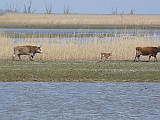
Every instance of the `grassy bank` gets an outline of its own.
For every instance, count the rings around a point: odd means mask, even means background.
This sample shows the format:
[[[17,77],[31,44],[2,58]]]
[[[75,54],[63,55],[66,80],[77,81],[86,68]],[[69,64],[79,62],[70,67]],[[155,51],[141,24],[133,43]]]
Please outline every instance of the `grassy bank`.
[[[159,29],[160,27],[160,23],[159,18],[160,20],[160,15],[135,15],[119,14],[115,15],[111,14],[105,15],[106,14],[101,15],[103,14],[15,14],[11,13],[13,14],[4,14],[0,15],[0,27],[13,28],[52,28],[57,29],[59,28],[64,29],[69,28],[76,29],[80,28],[83,29],[87,29],[89,28],[94,29],[98,28],[99,29],[104,29],[115,28],[117,29],[122,28],[122,29],[126,28],[130,29],[137,28],[154,29],[152,28]]]
[[[44,61],[40,60],[36,61],[15,61],[7,60],[9,61],[1,60],[0,61],[0,81],[8,82],[15,81],[35,81],[44,82],[42,81],[49,82],[51,81],[56,82],[62,82],[66,81],[79,82],[122,82],[126,81],[129,82],[160,82],[160,62],[148,62],[140,61],[142,62],[124,61],[120,61],[116,60],[103,62],[97,61]]]

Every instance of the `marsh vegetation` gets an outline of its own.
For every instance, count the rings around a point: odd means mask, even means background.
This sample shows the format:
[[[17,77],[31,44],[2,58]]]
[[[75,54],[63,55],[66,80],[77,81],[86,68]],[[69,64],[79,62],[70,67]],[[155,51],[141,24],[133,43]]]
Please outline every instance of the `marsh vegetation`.
[[[0,40],[1,45],[0,49],[1,51],[0,55],[1,59],[3,59],[10,60],[13,53],[13,47],[17,45],[38,45],[38,46],[42,45],[42,50],[43,54],[39,54],[35,56],[35,59],[40,60],[100,60],[100,53],[103,52],[112,53],[112,56],[108,58],[110,59],[108,60],[133,60],[135,56],[135,48],[138,46],[158,46],[159,44],[159,39],[155,36],[151,38],[150,37],[138,35],[139,36],[133,36],[127,35],[129,36],[124,36],[123,34],[117,37],[110,37],[106,36],[100,37],[96,34],[95,35],[88,37],[80,37],[82,36],[77,37],[76,35],[71,37],[62,36],[58,35],[53,38],[44,38],[40,35],[36,37],[34,35],[29,37],[23,37],[23,39],[17,39],[10,37],[5,37],[5,35],[0,35],[1,41]],[[142,60],[148,60],[148,56],[141,57]],[[158,61],[160,59],[160,55],[158,53],[157,57]],[[28,57],[23,56],[25,57],[21,59],[28,59]]]
[[[101,81],[102,82],[110,81],[119,82],[126,81],[155,82],[159,82],[160,62],[159,64],[160,57],[159,53],[157,56],[158,62],[147,62],[149,56],[142,56],[140,62],[133,62],[135,55],[135,46],[157,46],[159,43],[159,39],[157,37],[150,39],[150,37],[141,36],[130,36],[108,37],[106,36],[101,38],[96,35],[89,37],[76,37],[78,36],[69,37],[63,36],[63,37],[45,38],[45,40],[42,36],[36,37],[24,37],[23,39],[17,40],[9,36],[1,35],[1,44],[0,51],[1,49],[0,58],[1,56],[0,65],[0,75],[0,81],[57,81],[55,82],[62,81],[91,82]],[[13,47],[17,45],[27,45],[25,44],[36,45],[42,45],[42,50],[43,54],[38,54],[34,57],[34,61],[29,61],[29,56],[23,56],[21,61],[11,61],[13,53]],[[111,52],[113,56],[110,56],[106,62],[101,61],[100,54],[102,52]]]
[[[76,29],[80,28],[84,29],[95,28],[93,29],[100,28],[98,29],[105,28],[116,28],[114,29],[121,28],[132,28],[130,29],[137,28],[142,28],[140,29],[147,28],[147,29],[154,28],[160,28],[160,23],[159,18],[160,20],[160,15],[134,15],[128,14],[130,15],[124,14],[108,14],[104,15],[92,14],[27,14],[7,13],[5,14],[1,14],[0,17],[0,27],[8,27],[12,28],[16,27],[21,28],[19,27],[27,28],[25,27],[34,28],[76,28]]]
[[[157,55],[158,62],[147,62],[149,56],[144,56],[140,58],[142,60],[139,62],[133,62],[135,55],[135,48],[138,46],[159,46],[159,38],[157,34],[154,34],[151,38],[147,33],[143,34],[138,33],[133,35],[128,34],[127,32],[118,35],[117,37],[116,33],[84,34],[69,34],[71,35],[63,34],[56,34],[48,33],[50,34],[32,33],[28,34],[6,33],[0,33],[0,45],[1,43],[0,52],[0,60],[1,64],[0,75],[0,81],[87,81],[91,82],[96,81],[159,81],[160,63],[159,65],[160,58],[160,54]],[[91,25],[111,25],[115,25],[119,26],[123,25],[150,26],[155,26],[160,24],[158,20],[160,16],[158,15],[124,15],[122,20],[122,16],[118,15],[60,15],[22,14],[6,14],[0,16],[0,26],[11,26],[18,27],[26,25],[27,26],[35,26],[66,25],[81,25],[83,26],[88,25],[87,27]],[[11,61],[13,53],[13,47],[18,45],[42,45],[42,50],[43,54],[37,54],[34,58],[35,61],[29,61],[29,56],[23,56],[21,61]],[[105,52],[113,54],[111,55],[106,62],[101,61],[100,54],[102,52]]]

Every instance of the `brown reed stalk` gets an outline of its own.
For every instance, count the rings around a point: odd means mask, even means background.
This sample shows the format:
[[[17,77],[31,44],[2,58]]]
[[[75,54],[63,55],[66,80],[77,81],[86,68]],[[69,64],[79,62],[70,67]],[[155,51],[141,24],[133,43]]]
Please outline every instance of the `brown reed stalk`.
[[[8,13],[6,14],[0,15],[0,25],[40,25],[65,25],[63,24],[72,25],[97,25],[95,24],[101,25],[99,24],[106,25],[160,25],[160,15],[146,15],[136,14],[130,15],[126,14],[122,15],[118,14],[117,15],[109,14],[104,15],[100,14],[21,14],[23,13],[19,14]]]
[[[39,46],[42,45],[42,50],[43,54],[37,54],[34,59],[41,60],[100,60],[100,53],[103,52],[111,52],[112,54],[113,55],[109,57],[109,60],[133,60],[135,56],[135,48],[138,46],[158,46],[159,44],[159,40],[157,39],[152,40],[148,38],[146,38],[142,36],[123,36],[123,35],[118,38],[114,37],[110,41],[107,37],[105,38],[100,38],[95,36],[92,41],[88,40],[88,42],[84,42],[83,37],[78,39],[83,42],[81,42],[76,41],[76,38],[70,38],[69,41],[67,37],[62,39],[58,37],[53,39],[45,38],[46,39],[38,38],[27,38],[24,40],[16,40],[16,42],[10,38],[5,38],[1,36],[0,37],[0,43],[1,45],[0,50],[1,50],[0,54],[0,58],[3,59],[11,59],[11,57],[13,53],[13,46],[20,45],[35,45]],[[140,58],[146,60],[149,58],[147,57],[142,57]],[[160,52],[157,56],[157,59],[160,59]],[[28,57],[24,57],[24,59],[28,59]]]

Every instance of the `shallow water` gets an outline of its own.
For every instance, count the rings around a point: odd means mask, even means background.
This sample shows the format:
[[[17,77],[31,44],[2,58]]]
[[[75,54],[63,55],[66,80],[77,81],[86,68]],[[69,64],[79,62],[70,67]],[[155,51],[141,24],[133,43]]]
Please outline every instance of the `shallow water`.
[[[93,119],[98,120],[106,119],[121,120],[129,119],[160,120],[160,83],[107,83],[109,82],[101,83],[94,83],[62,82],[54,83],[50,82],[15,82],[0,82],[0,116],[1,120],[36,120],[69,120],[85,120]]]
[[[68,42],[73,41],[77,42],[81,44],[82,43],[94,42],[97,41],[97,42],[106,41],[121,40],[122,38],[125,39],[132,39],[137,36],[139,36],[149,40],[160,40],[160,30],[152,29],[36,29],[14,28],[0,28],[0,31],[3,33],[10,33],[27,34],[36,34],[67,34],[65,35],[72,34],[72,35],[79,34],[93,34],[96,36],[80,37],[68,37],[66,36],[62,37],[48,38],[30,38],[33,39],[36,41],[40,41],[38,40],[45,41],[49,41],[47,42],[53,41],[53,43],[57,43],[57,42],[61,44],[65,44]],[[20,43],[26,40],[30,40],[27,38],[14,38],[14,37],[10,39],[14,41],[14,44]],[[104,36],[101,34],[107,34],[110,36]]]
[[[3,33],[11,33],[28,34],[32,33],[41,34],[102,34],[102,33],[122,35],[122,34],[127,35],[134,35],[139,34],[152,36],[156,35],[160,35],[160,30],[152,29],[34,29],[18,28],[0,28],[0,31]]]

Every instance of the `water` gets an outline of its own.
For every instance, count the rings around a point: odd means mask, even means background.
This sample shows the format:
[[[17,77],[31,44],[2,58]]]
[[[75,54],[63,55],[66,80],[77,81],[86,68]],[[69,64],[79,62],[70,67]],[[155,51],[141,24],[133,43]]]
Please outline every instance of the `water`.
[[[90,83],[62,82],[58,83],[46,82],[33,82],[5,82],[0,84],[0,119],[3,120],[88,120],[92,119],[99,120],[126,120],[131,119],[140,120],[138,119],[147,120],[160,120],[160,83],[125,83],[107,83],[109,82],[101,83]]]
[[[156,35],[160,35],[160,30],[152,29],[34,29],[18,28],[0,28],[0,31],[3,33],[11,33],[28,34],[32,33],[41,34],[104,34],[102,33],[107,34],[105,33],[110,34],[116,34],[117,36],[121,35],[125,34],[124,35],[128,34],[130,35],[134,35],[139,34],[152,36]]]
[[[32,39],[36,40],[34,41],[39,41],[39,40],[43,41],[47,41],[49,42],[53,41],[53,43],[58,43],[63,45],[71,41],[73,42],[74,41],[81,44],[82,43],[95,42],[108,41],[121,40],[122,38],[127,39],[132,39],[136,36],[139,36],[144,38],[148,40],[160,40],[160,30],[146,29],[34,29],[16,28],[0,28],[0,31],[3,33],[9,33],[28,34],[32,33],[41,34],[74,34],[72,35],[79,34],[93,34],[96,36],[80,37],[68,37],[66,36],[62,37],[48,38],[31,38]],[[20,42],[21,43],[22,43],[30,38],[16,38],[14,38],[14,37],[9,40],[13,40],[15,45]],[[112,36],[103,36],[103,34],[107,34]],[[35,44],[37,44],[36,42]]]

